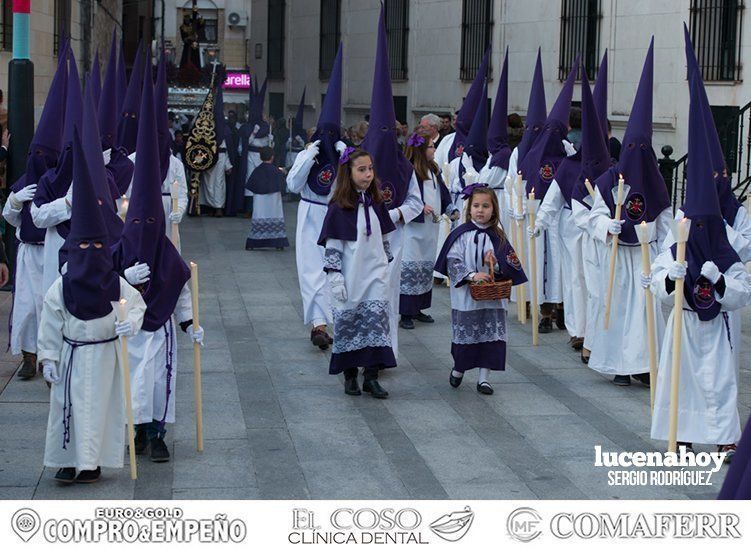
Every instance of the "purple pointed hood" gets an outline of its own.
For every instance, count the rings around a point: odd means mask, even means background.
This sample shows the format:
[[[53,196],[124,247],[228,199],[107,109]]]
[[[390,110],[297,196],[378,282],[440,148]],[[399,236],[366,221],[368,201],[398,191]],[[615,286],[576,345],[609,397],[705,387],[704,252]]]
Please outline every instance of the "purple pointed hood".
[[[492,156],[490,164],[491,167],[500,167],[505,170],[507,170],[512,151],[508,144],[508,46],[506,50],[494,106],[488,129],[487,140],[488,151]]]
[[[103,150],[113,148],[115,144],[118,117],[117,100],[117,45],[114,32],[102,90],[98,105],[98,120]]]
[[[155,101],[156,125],[158,140],[159,157],[161,181],[165,180],[169,169],[171,153],[172,137],[169,130],[168,107],[168,88],[166,72],[166,58],[162,47],[160,58],[155,87]]]
[[[293,139],[298,136],[305,141],[307,140],[307,133],[304,124],[304,110],[305,104],[306,88],[304,88],[292,126],[291,136]]]
[[[617,168],[612,168],[597,180],[596,184],[603,199],[614,213],[615,207],[612,190],[618,183],[618,174],[623,174],[624,180],[630,187],[630,191],[623,204],[623,217],[625,221],[619,239],[628,244],[637,244],[638,240],[634,227],[643,221],[652,222],[670,205],[670,200],[664,180],[659,170],[656,156],[652,147],[653,81],[654,39],[652,39],[644,64],[640,80],[623,140],[623,144]]]
[[[335,179],[338,168],[339,154],[336,150],[335,143],[340,140],[341,116],[342,78],[343,54],[343,45],[340,43],[330,76],[326,94],[324,98],[315,131],[311,138],[311,143],[320,140],[319,151],[316,160],[307,177],[307,186],[316,194],[320,196],[328,196]]]
[[[607,127],[608,111],[607,107],[608,91],[608,53],[606,49],[601,60],[597,75],[597,79],[592,94],[601,129],[602,134],[607,142],[608,131]]]
[[[530,193],[534,189],[536,195],[540,200],[544,199],[551,182],[556,176],[556,172],[558,167],[567,154],[562,142],[566,138],[568,131],[569,113],[573,91],[580,62],[579,55],[575,61],[558,97],[549,114],[540,134],[520,163],[519,168],[526,183],[526,194]]]
[[[260,138],[268,136],[270,132],[270,124],[263,119],[264,108],[267,85],[267,79],[265,79],[260,89],[254,92],[254,96],[251,101],[249,112],[249,116],[245,131],[249,136],[255,125],[259,125],[259,130],[255,137]]]
[[[124,48],[121,41],[119,51],[116,75],[117,101],[117,114],[118,122],[124,107],[128,84],[124,54]],[[113,45],[116,40],[116,32],[113,31]]]
[[[95,176],[90,172],[85,151],[76,126],[73,138],[73,166],[75,181],[73,188],[71,222],[71,229],[66,240],[68,249],[68,263],[66,273],[62,276],[63,296],[66,308],[72,315],[81,320],[91,320],[104,317],[112,312],[111,302],[120,300],[119,275],[114,271],[111,251],[107,245],[108,235],[100,205],[101,199],[94,183]],[[101,150],[99,140],[93,143],[101,161]]]
[[[454,140],[449,151],[448,158],[449,162],[462,153],[466,138],[469,132],[477,110],[480,105],[482,97],[488,70],[491,49],[489,46],[486,50],[479,68],[461,107],[457,116]]]
[[[472,162],[474,169],[479,173],[486,164],[488,157],[487,135],[488,129],[487,100],[487,83],[483,89],[485,93],[481,97],[481,103],[477,110],[469,133],[466,139],[463,153],[468,155]]]
[[[684,37],[688,71],[689,79],[696,73],[701,86],[700,95],[705,126],[707,131],[707,140],[713,168],[717,175],[718,191],[723,217],[732,227],[741,204],[733,192],[727,171],[727,167],[714,120],[706,93],[696,57],[693,48],[688,29],[684,22]]]
[[[527,112],[525,119],[525,129],[521,140],[517,148],[517,166],[520,166],[527,153],[542,131],[547,115],[544,85],[542,70],[541,53],[539,48],[531,86]]]
[[[716,301],[714,284],[700,274],[702,266],[706,261],[713,261],[723,274],[734,264],[740,262],[740,258],[729,243],[717,193],[717,187],[703,114],[703,87],[697,71],[690,75],[689,143],[688,148],[686,200],[681,208],[683,212],[691,221],[690,233],[686,247],[686,260],[688,265],[684,289],[684,296],[688,306],[698,314],[700,320],[705,321],[711,320],[721,313],[721,305]],[[675,257],[675,244],[672,248]]]
[[[97,50],[94,57],[90,74],[90,78],[92,82],[92,89],[95,112],[98,107],[100,100],[102,87],[101,76],[101,69],[99,57],[99,51]]]
[[[581,150],[576,156],[580,157],[579,174],[572,184],[565,177],[557,175],[556,179],[569,206],[573,199],[589,207],[583,200],[589,194],[584,182],[587,178],[592,184],[611,167],[611,159],[605,138],[602,133],[599,115],[585,72],[583,70],[582,75],[582,131]],[[563,161],[559,170],[559,174],[564,171],[564,167],[572,157],[568,157]]]
[[[31,141],[29,148],[25,173],[14,182],[10,189],[14,192],[18,192],[28,185],[38,184],[40,180],[48,171],[53,170],[60,156],[63,146],[63,126],[60,122],[64,119],[66,100],[68,72],[67,59],[67,39],[60,50],[57,67],[43,109],[42,114]],[[21,212],[21,224],[19,230],[20,241],[31,243],[44,242],[46,229],[40,229],[35,226],[30,214],[31,202],[24,202]]]
[[[378,33],[369,126],[361,147],[371,155],[387,209],[391,209],[401,206],[406,197],[414,168],[406,158],[397,141],[395,112],[394,108],[387,38],[384,16],[384,8],[381,4]]]
[[[69,71],[67,85],[65,118],[63,130],[63,137],[64,149],[54,169],[50,169],[40,178],[33,202],[38,207],[65,196],[69,189],[73,176],[73,158],[72,145],[74,129],[81,126],[83,103],[79,74],[73,51],[69,51]],[[57,225],[58,234],[63,238],[67,237],[70,226],[69,220]]]
[[[179,253],[165,235],[165,220],[161,194],[162,181],[159,172],[159,155],[157,134],[155,122],[155,104],[152,78],[143,78],[143,88],[140,107],[141,122],[138,126],[136,158],[136,163],[129,206],[121,239],[115,250],[116,266],[119,273],[139,261],[150,265],[151,279],[139,288],[147,306],[143,329],[152,332],[161,329],[174,311],[181,290],[190,276],[189,270]]]
[[[124,147],[128,154],[135,152],[139,118],[139,108],[141,89],[144,79],[144,51],[141,43],[139,41],[134,63],[123,104],[120,118],[118,124],[118,146]],[[151,80],[151,75],[149,74],[149,80]]]

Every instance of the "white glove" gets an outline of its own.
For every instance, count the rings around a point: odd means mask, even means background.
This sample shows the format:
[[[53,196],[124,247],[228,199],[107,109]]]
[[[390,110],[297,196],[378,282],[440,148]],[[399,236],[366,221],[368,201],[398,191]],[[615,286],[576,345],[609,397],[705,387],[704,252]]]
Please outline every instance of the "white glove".
[[[46,381],[51,384],[58,384],[61,380],[58,373],[57,367],[57,363],[53,361],[43,361],[43,376]]]
[[[572,143],[566,140],[562,140],[562,143],[566,152],[567,156],[571,156],[577,153],[576,149]]]
[[[668,276],[672,281],[685,278],[687,270],[686,262],[681,263],[674,261],[671,265],[668,270]]]
[[[345,143],[341,141],[337,141],[334,146],[336,151],[340,154],[342,154],[347,147]]]
[[[307,158],[312,160],[319,154],[319,150],[320,140],[317,140],[313,142],[299,154],[305,154]]]
[[[255,124],[253,130],[253,135],[256,135],[260,130],[260,126],[257,124]]]
[[[183,217],[183,214],[178,211],[174,211],[170,213],[169,218],[170,222],[174,224],[180,224]]]
[[[129,337],[134,335],[135,331],[131,322],[127,320],[123,321],[115,321],[115,332],[117,336],[124,337]]]
[[[533,229],[532,227],[528,227],[527,230],[527,235],[530,239],[539,237],[542,231],[542,228],[538,225]]]
[[[33,199],[37,188],[37,184],[31,184],[33,185],[28,185],[19,191],[13,194],[16,201],[23,203],[29,201]]]
[[[614,235],[619,235],[622,231],[622,225],[626,220],[620,220],[610,219],[608,227],[608,233]]]
[[[148,265],[144,263],[137,262],[136,264],[124,270],[124,277],[131,286],[135,286],[149,281],[150,277],[150,269]]]
[[[646,289],[650,286],[652,279],[652,275],[650,274],[648,275],[642,272],[641,274],[640,272],[640,281],[642,288]]]
[[[514,220],[519,221],[523,221],[524,219],[524,214],[522,213],[518,213],[514,210],[511,215]]]
[[[344,279],[343,275],[339,272],[329,272],[327,276],[331,290],[332,296],[339,301],[343,302],[347,300],[347,293]]]
[[[712,284],[716,284],[720,278],[722,273],[719,270],[719,269],[715,263],[711,261],[706,261],[702,266],[701,271],[701,275],[708,279]]]
[[[198,343],[201,346],[203,346],[204,336],[204,330],[200,325],[195,332],[191,323],[187,328],[187,332],[190,337],[194,343]]]

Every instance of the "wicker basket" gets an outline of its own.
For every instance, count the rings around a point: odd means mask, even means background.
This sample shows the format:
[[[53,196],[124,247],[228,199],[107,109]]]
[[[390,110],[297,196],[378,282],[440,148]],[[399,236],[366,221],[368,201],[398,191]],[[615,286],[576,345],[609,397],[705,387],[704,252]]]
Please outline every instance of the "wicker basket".
[[[513,283],[511,279],[506,279],[495,281],[494,274],[494,266],[495,262],[491,260],[489,267],[490,282],[470,283],[470,294],[473,299],[479,301],[492,300],[509,299],[511,292],[511,288]]]

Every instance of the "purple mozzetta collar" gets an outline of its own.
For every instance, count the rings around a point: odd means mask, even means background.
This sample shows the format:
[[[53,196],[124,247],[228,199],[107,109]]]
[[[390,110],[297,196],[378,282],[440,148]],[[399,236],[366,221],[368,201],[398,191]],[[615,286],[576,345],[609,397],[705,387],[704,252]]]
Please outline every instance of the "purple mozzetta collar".
[[[386,234],[396,229],[383,202],[379,203],[362,204],[358,202],[358,207],[351,210],[345,210],[335,203],[330,203],[326,214],[318,241],[318,245],[325,246],[327,239],[334,239],[352,241],[357,241],[358,236],[357,229],[357,211],[361,205],[370,210],[375,214],[380,224],[382,234]]]

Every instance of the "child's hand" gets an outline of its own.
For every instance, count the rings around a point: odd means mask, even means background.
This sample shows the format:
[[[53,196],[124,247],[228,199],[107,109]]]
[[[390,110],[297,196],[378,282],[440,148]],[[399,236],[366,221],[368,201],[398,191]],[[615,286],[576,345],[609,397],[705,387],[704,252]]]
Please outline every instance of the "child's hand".
[[[478,272],[473,275],[472,280],[474,282],[486,282],[490,281],[490,277],[488,273]]]
[[[423,210],[424,213],[429,215],[434,213],[434,209],[430,206],[431,205],[425,204]]]
[[[493,263],[497,263],[493,250],[489,250],[485,253],[484,258],[484,262],[487,266],[488,265],[492,262]]]

